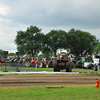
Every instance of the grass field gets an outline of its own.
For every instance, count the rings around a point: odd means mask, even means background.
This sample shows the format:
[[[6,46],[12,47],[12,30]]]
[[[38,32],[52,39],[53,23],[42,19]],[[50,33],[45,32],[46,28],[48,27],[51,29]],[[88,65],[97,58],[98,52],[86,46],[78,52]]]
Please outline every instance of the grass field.
[[[96,73],[100,73],[100,71],[95,71],[92,69],[84,69],[80,68],[76,68],[71,70],[73,71],[71,72],[91,72]]]
[[[23,72],[23,71],[30,72],[41,72],[42,71],[53,72],[53,68],[37,68],[37,71],[36,68],[32,67],[19,67],[18,69]],[[72,72],[87,72],[100,73],[100,71],[95,71],[92,69],[88,69],[78,68],[74,68],[73,70],[72,68]],[[6,68],[7,70],[11,72],[16,71],[17,67],[12,67],[6,66]],[[2,72],[5,68],[5,66],[1,66],[3,67],[0,66],[0,70]],[[62,72],[67,72],[64,70],[59,70]],[[11,70],[9,70],[9,69],[10,69]]]
[[[57,88],[49,89],[48,88],[44,86],[42,87],[23,87],[17,88],[19,87],[13,88],[0,88],[0,100],[100,100],[100,88],[95,88],[95,86],[62,86],[65,88],[59,88],[61,89]]]
[[[27,71],[39,72],[44,71],[51,72],[55,72],[53,70],[53,68],[37,68],[37,70],[34,69],[36,68],[25,68],[26,72]],[[100,73],[100,71],[95,71],[92,69],[87,69],[79,68],[76,68],[72,69],[72,72],[87,72]],[[64,70],[60,70],[60,72],[66,72],[65,68]]]

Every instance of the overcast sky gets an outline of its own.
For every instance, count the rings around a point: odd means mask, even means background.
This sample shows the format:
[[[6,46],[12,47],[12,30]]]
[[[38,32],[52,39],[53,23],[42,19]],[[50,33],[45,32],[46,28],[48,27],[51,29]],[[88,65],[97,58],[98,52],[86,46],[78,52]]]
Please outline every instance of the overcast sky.
[[[40,28],[42,28],[42,32],[45,34],[49,32],[53,29],[58,30],[60,29],[65,31],[68,32],[71,28],[80,29],[80,30],[88,32],[97,37],[97,39],[100,39],[100,0],[0,0],[0,49],[4,50],[5,51],[13,52],[15,53],[17,51],[15,43],[14,42],[16,34],[17,36],[17,31],[21,31],[20,30],[24,31],[31,25],[36,26]]]

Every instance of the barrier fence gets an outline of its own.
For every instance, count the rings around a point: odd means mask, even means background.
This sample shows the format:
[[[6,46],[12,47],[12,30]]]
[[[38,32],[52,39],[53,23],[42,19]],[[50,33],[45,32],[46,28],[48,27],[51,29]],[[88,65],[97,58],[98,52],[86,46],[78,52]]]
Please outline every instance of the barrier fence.
[[[0,71],[3,72],[16,72],[14,71],[18,72],[29,71],[34,71],[36,69],[35,66],[34,64],[34,66],[26,67],[21,63],[22,64],[14,63],[0,63]]]

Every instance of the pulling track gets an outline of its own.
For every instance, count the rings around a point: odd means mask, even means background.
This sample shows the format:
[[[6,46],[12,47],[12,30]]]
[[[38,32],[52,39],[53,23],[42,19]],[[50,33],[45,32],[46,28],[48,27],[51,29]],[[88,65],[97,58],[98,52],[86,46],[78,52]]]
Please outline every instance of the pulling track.
[[[89,86],[94,85],[95,87],[95,83],[96,79],[99,79],[100,81],[100,75],[92,75],[88,74],[90,75],[75,74],[68,74],[60,75],[56,74],[56,75],[51,74],[47,74],[39,75],[41,74],[37,75],[35,74],[25,75],[27,74],[22,75],[18,75],[14,74],[16,75],[0,75],[0,87],[16,87],[31,86],[63,86],[76,85],[74,86],[82,85]]]

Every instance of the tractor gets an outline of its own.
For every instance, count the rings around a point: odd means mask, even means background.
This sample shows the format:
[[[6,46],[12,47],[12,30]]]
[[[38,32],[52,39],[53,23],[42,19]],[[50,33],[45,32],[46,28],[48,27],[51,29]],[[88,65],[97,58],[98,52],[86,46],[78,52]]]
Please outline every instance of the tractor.
[[[34,58],[29,56],[29,55],[26,54],[22,56],[18,62],[18,63],[22,63],[25,67],[31,67],[32,66],[33,67],[35,65],[36,61]]]
[[[44,68],[42,67],[47,68],[48,68],[48,61],[46,61],[46,58],[42,58],[42,59],[37,61],[38,66],[41,68]]]
[[[66,72],[72,72],[72,66],[70,61],[68,57],[68,54],[65,52],[60,52],[60,54],[58,54],[58,58],[53,64],[54,73],[55,72],[60,72],[60,70],[66,69]]]

